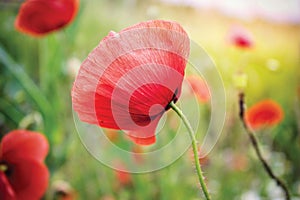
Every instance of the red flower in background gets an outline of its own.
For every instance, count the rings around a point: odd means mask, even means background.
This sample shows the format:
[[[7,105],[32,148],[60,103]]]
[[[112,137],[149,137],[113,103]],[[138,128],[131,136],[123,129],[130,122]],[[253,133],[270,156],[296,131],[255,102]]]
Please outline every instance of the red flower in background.
[[[17,17],[15,21],[15,26],[18,31],[34,36],[41,36],[49,33],[53,31],[61,29],[72,21],[77,13],[79,5],[79,0],[27,0],[22,4]]]
[[[119,170],[117,170],[115,171],[116,177],[118,181],[121,186],[125,186],[130,185],[132,181],[131,174],[127,172]]]
[[[0,200],[37,200],[41,198],[47,189],[49,174],[47,167],[43,162],[48,152],[49,146],[47,140],[42,134],[34,132],[22,130],[15,130],[4,136],[0,144]]]
[[[244,49],[252,48],[254,44],[253,39],[253,38],[252,34],[242,27],[240,26],[233,26],[230,30],[229,35],[229,39],[231,44],[239,48]]]
[[[247,108],[246,115],[246,121],[249,126],[254,129],[258,129],[263,127],[266,126],[270,126],[275,125],[281,122],[283,118],[283,111],[279,104],[272,100],[264,100],[257,103],[248,109]]]
[[[206,83],[202,78],[198,76],[192,75],[187,77],[187,81],[188,81],[193,91],[196,95],[199,101],[205,103],[209,101],[210,99],[210,93],[208,87]]]
[[[115,177],[117,181],[118,186],[119,186],[123,187],[128,186],[132,184],[132,178],[131,173],[128,173],[126,169],[127,169],[126,165],[121,161],[117,160],[116,162],[115,160],[115,164],[117,167],[118,168],[114,170]]]
[[[180,25],[174,22],[159,20],[154,20],[140,23],[125,29],[118,33],[110,32],[89,55],[82,65],[75,81],[72,91],[72,97],[73,107],[82,121],[103,127],[128,131],[127,133],[136,143],[146,145],[155,143],[155,129],[162,115],[168,108],[169,102],[176,102],[180,95],[183,78],[187,60],[189,53],[189,39],[186,33]]]

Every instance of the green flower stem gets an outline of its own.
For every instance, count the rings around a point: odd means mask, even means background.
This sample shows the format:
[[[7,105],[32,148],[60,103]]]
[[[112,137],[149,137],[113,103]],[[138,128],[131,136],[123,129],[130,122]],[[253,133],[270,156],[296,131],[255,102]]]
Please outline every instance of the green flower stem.
[[[204,194],[207,200],[210,200],[211,198],[209,194],[208,190],[204,181],[204,178],[202,172],[198,154],[197,142],[195,137],[194,132],[188,120],[184,114],[182,112],[179,107],[176,106],[174,102],[171,102],[169,105],[178,115],[181,118],[187,129],[189,134],[192,141],[192,145],[194,157],[196,168],[197,173],[200,184]]]

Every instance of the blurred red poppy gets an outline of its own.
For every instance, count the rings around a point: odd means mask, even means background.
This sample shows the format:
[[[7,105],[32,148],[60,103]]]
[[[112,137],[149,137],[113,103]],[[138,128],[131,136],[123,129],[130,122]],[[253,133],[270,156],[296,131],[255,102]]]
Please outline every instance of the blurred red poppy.
[[[155,143],[155,129],[161,117],[168,108],[170,102],[176,102],[180,95],[183,78],[187,60],[189,53],[189,39],[186,33],[180,25],[174,22],[159,20],[154,20],[137,24],[123,30],[118,33],[110,32],[89,55],[86,60],[82,64],[72,90],[72,97],[73,107],[81,120],[88,123],[100,125],[102,127],[123,130],[138,144],[148,145]]]
[[[122,186],[130,185],[132,180],[131,179],[131,174],[123,171],[116,170],[116,175],[117,179]]]
[[[283,111],[280,105],[274,101],[267,99],[269,100],[264,100],[257,103],[248,109],[247,108],[246,115],[246,121],[249,126],[254,129],[258,129],[263,127],[266,126],[270,126],[275,125],[281,122],[283,118]]]
[[[239,48],[243,49],[252,48],[254,44],[253,41],[253,37],[250,32],[247,31],[247,30],[240,26],[233,26],[230,30],[229,35],[229,39],[231,44]]]
[[[19,12],[15,21],[15,26],[18,31],[34,36],[42,36],[54,31],[62,28],[71,22],[74,18],[77,13],[79,5],[79,0],[26,0],[21,6]]]
[[[115,170],[115,174],[116,178],[118,181],[119,186],[127,186],[131,185],[132,181],[132,179],[131,174],[125,171],[125,166],[123,164],[119,163],[118,166],[119,169],[117,170]]]
[[[4,136],[0,144],[0,200],[37,200],[41,198],[47,189],[49,174],[47,167],[43,162],[48,152],[49,147],[46,138],[42,134],[34,132],[22,130],[15,130]]]
[[[208,87],[206,83],[201,77],[193,75],[187,77],[187,81],[188,81],[191,87],[191,88],[196,95],[198,100],[201,102],[205,103],[209,101],[210,99],[210,93]]]

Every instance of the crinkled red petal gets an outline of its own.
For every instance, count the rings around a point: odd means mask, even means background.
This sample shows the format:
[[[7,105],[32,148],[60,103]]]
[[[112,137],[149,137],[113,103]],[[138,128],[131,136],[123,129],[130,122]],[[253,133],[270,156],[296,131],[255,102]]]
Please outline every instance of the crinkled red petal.
[[[108,128],[128,130],[134,133],[148,133],[140,138],[153,138],[155,132],[151,123],[159,119],[171,101],[175,101],[179,98],[187,58],[189,54],[189,38],[182,28],[177,23],[158,20],[144,22],[125,29],[118,34],[112,32],[106,37],[100,43],[90,54],[82,65],[73,87],[72,94],[73,108],[78,114],[81,120],[89,123],[96,124]],[[139,137],[139,135],[130,135],[134,137]],[[146,127],[151,127],[148,131]]]

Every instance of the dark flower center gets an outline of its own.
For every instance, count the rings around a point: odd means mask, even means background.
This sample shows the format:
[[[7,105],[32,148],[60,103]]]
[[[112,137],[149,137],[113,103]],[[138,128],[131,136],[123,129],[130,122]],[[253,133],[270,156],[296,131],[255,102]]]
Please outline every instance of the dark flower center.
[[[174,93],[172,98],[168,104],[165,108],[165,111],[169,110],[171,108],[170,105],[171,101],[172,102],[176,103],[178,99],[178,95],[177,97],[178,93],[178,87],[175,91],[175,93]]]

